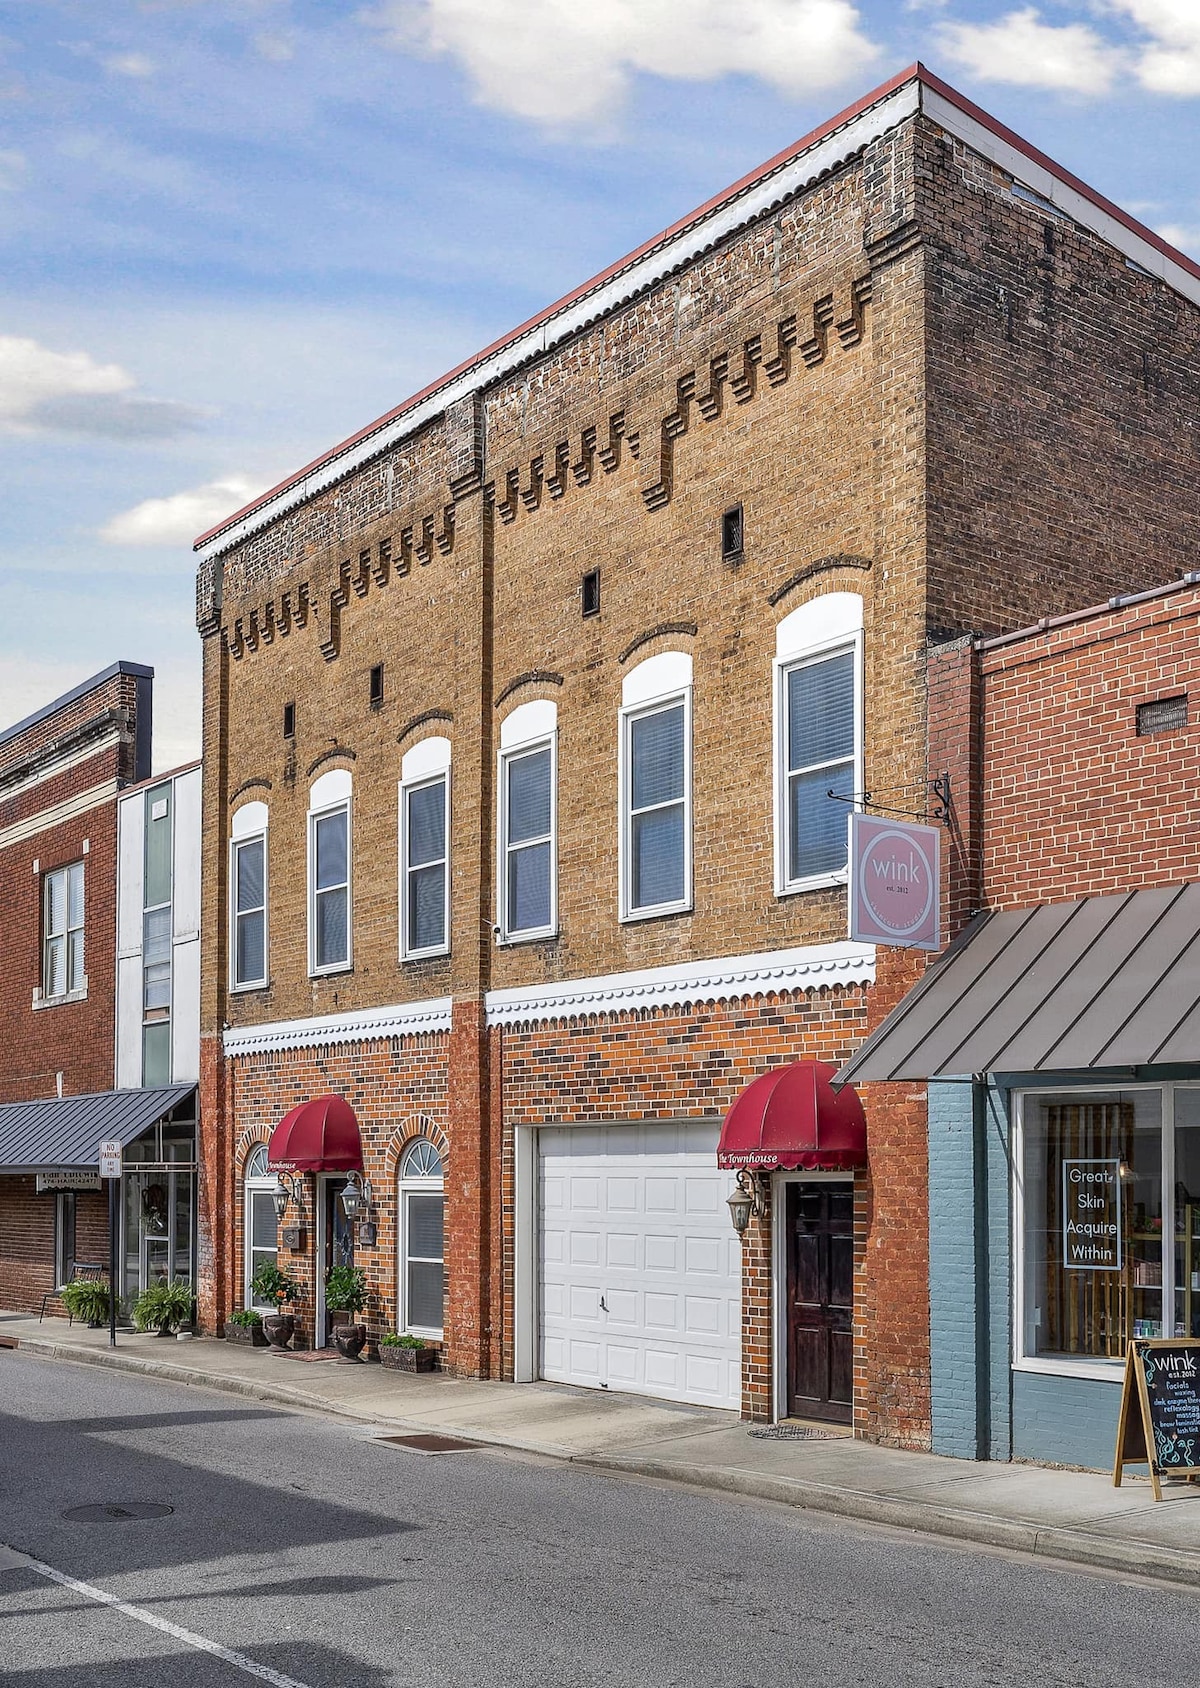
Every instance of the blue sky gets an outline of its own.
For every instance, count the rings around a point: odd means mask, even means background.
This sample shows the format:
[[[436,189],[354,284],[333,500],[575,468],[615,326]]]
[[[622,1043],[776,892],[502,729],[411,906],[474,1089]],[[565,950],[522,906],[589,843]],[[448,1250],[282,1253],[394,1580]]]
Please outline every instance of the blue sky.
[[[1200,256],[1200,0],[1085,0],[1036,6],[962,0],[259,0],[0,0],[0,724],[14,720],[120,655],[158,668],[156,766],[167,767],[198,752],[199,656],[193,621],[191,536],[569,289],[917,57],[1117,202]]]

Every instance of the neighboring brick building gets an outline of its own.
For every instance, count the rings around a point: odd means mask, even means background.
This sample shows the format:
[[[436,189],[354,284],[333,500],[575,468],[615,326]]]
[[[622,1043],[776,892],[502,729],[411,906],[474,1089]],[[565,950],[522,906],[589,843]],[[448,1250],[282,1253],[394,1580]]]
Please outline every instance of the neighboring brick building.
[[[846,941],[844,810],[857,797],[921,812],[931,771],[926,712],[927,641],[1001,630],[1167,577],[1200,533],[1200,500],[1184,421],[1200,393],[1200,270],[918,67],[893,82],[199,540],[198,623],[204,639],[205,900],[201,1091],[211,1133],[201,1178],[213,1267],[201,1284],[205,1318],[219,1328],[264,1246],[303,1281],[306,1339],[325,1340],[322,1269],[351,1255],[369,1274],[372,1324],[425,1331],[460,1373],[551,1378],[736,1405],[751,1415],[849,1412],[850,1365],[813,1386],[794,1314],[801,1233],[812,1226],[853,1269],[853,1414],[860,1434],[920,1447],[931,1438],[925,1092],[913,1084],[865,1090],[870,1162],[840,1181],[775,1172],[740,1248],[729,1227],[715,1155],[721,1118],[747,1082],[786,1061],[841,1061],[920,973],[920,960]],[[337,1197],[345,1167],[299,1180],[296,1248],[268,1234],[271,1173],[261,1148],[286,1110],[332,1091],[357,1112],[377,1240],[356,1239]],[[849,1311],[849,1277],[818,1287],[826,1337]]]
[[[1129,595],[998,638],[960,641],[932,653],[929,712],[945,756],[956,741],[963,819],[948,878],[953,927],[986,909],[964,946],[903,1003],[874,1050],[862,1051],[847,1069],[943,1078],[929,1085],[933,1448],[968,1457],[1020,1457],[1099,1466],[1112,1463],[1126,1342],[1140,1336],[1200,1336],[1200,853],[1193,807],[1200,777],[1200,584],[1191,574],[1161,589]],[[1099,1243],[1071,1244],[1070,1222],[1102,1226]],[[1071,1196],[1071,1169],[1100,1191]]]
[[[99,1143],[110,1137],[124,1142],[130,1167],[121,1183],[118,1284],[130,1296],[154,1275],[192,1275],[194,1255],[193,1189],[199,966],[199,767],[150,781],[153,669],[119,661],[0,735],[0,925],[6,939],[0,973],[0,1306],[33,1311],[80,1266],[108,1271],[108,1209],[97,1172]]]

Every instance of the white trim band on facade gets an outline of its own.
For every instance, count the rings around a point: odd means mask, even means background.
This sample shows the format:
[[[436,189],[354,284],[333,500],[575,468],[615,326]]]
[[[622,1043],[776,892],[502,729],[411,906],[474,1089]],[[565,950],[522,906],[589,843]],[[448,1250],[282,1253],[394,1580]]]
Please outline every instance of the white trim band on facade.
[[[696,962],[528,988],[524,987],[488,992],[486,999],[486,1017],[488,1026],[514,1026],[592,1014],[616,1014],[656,1007],[672,1007],[755,996],[875,982],[875,947],[848,941],[795,949]]]
[[[432,999],[291,1021],[275,1022],[225,1031],[223,1041],[225,1055],[234,1058],[255,1054],[317,1046],[362,1042],[450,1031],[453,998],[446,996]]]
[[[455,402],[496,383],[647,290],[852,157],[919,109],[922,84],[915,76],[800,153],[725,200],[556,311],[438,387],[403,412],[316,464],[308,473],[194,547],[202,559],[222,553],[405,438],[411,436]]]
[[[34,836],[78,815],[105,804],[115,798],[120,788],[119,780],[113,778],[0,830],[0,849]]]
[[[0,787],[0,797],[8,801],[81,765],[110,749],[121,740],[121,729],[114,725],[100,736],[73,750],[54,750],[32,758],[37,764],[34,771]]]

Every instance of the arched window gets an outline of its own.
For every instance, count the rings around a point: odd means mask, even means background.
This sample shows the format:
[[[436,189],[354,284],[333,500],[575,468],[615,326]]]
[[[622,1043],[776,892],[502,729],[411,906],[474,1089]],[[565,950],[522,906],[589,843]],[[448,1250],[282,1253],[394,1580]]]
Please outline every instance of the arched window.
[[[623,678],[620,738],[620,911],[622,920],[640,919],[687,910],[692,906],[691,754],[692,658],[687,653],[672,651],[649,657]]]
[[[450,862],[449,858],[451,742],[438,735],[421,741],[407,752],[402,760],[400,791],[400,931],[402,960],[447,954],[450,946]]]
[[[230,987],[234,990],[260,988],[268,982],[267,936],[267,859],[269,814],[266,803],[254,801],[242,805],[233,816],[230,844]]]
[[[309,973],[322,974],[348,969],[352,964],[351,875],[351,774],[345,769],[335,769],[314,780],[309,792]]]
[[[556,842],[555,835],[557,708],[553,701],[535,700],[514,708],[501,724],[499,770],[498,926],[501,942],[551,936],[556,931]]]
[[[275,1175],[268,1163],[268,1149],[266,1143],[259,1143],[251,1152],[245,1164],[244,1177],[244,1307],[256,1305],[263,1311],[276,1311],[274,1305],[254,1298],[250,1288],[252,1278],[259,1265],[265,1262],[276,1263],[278,1254],[278,1222],[273,1200],[276,1183]]]
[[[416,1138],[405,1148],[399,1167],[398,1204],[400,1222],[399,1283],[399,1327],[401,1331],[440,1338],[443,1332],[445,1291],[443,1162],[434,1144],[426,1138]]]

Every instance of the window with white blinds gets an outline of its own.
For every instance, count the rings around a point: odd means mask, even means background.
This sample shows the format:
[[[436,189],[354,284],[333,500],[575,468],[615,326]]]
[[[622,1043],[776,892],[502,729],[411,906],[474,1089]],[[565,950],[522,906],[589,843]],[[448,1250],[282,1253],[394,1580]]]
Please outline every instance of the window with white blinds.
[[[672,652],[648,659],[624,679],[621,728],[621,913],[623,919],[639,919],[687,910],[692,906],[691,727],[691,658],[682,653]]]

